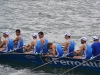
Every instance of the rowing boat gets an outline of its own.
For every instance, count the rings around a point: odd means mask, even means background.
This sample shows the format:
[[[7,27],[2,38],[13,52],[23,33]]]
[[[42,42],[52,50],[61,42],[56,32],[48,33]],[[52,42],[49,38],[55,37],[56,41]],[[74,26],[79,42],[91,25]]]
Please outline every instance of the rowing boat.
[[[60,58],[60,59],[57,57],[51,57],[40,55],[30,54],[16,53],[0,53],[0,60],[5,60],[16,61],[17,63],[17,61],[25,63],[29,63],[41,65],[45,63],[47,63],[51,61],[54,61],[52,62],[46,65],[49,65],[47,66],[60,67],[64,67],[64,68],[77,66],[78,65],[88,60],[83,59],[79,59],[67,58]],[[78,67],[79,68],[91,70],[96,71],[100,71],[100,60],[92,60],[90,61],[85,63]],[[59,60],[56,60],[57,59]]]

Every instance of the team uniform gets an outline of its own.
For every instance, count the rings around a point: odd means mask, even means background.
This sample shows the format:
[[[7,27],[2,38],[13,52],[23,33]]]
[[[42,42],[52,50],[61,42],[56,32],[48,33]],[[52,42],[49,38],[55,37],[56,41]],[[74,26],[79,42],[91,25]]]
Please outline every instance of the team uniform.
[[[95,56],[99,55],[100,53],[100,42],[94,42],[91,47],[92,47],[92,55]],[[100,60],[100,56],[99,56],[94,59],[96,60]]]
[[[67,47],[66,51],[67,49],[67,53],[64,55],[67,55],[69,57],[73,57],[74,55],[74,51],[75,45],[74,41],[69,40],[67,41],[71,44]],[[73,52],[73,53],[72,54],[72,52]]]
[[[17,41],[17,43],[14,47],[14,49],[18,49],[14,52],[23,53],[23,49],[24,41],[22,37],[21,37],[20,41]]]
[[[9,41],[8,42],[5,46],[5,49],[1,51],[4,52],[10,52],[8,51],[13,50],[13,40],[9,38],[5,38]]]
[[[61,57],[63,55],[63,51],[61,46],[58,44],[56,44],[56,52],[55,57]]]
[[[92,56],[92,50],[90,45],[86,44],[86,50],[83,50],[83,54],[81,58],[82,59],[90,59]]]

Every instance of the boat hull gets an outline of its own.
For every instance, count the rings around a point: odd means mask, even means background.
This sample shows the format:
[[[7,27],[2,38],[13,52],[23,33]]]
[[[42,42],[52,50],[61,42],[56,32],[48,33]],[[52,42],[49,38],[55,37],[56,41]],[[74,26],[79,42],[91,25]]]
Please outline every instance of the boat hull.
[[[49,65],[47,66],[58,67],[65,67],[63,68],[71,67],[71,68],[80,64],[88,60],[77,59],[67,58],[50,57],[45,56],[30,54],[24,54],[10,53],[0,53],[0,60],[9,60],[14,61],[18,62],[16,61],[27,63],[29,63],[41,65],[47,63],[51,61],[54,61],[52,62],[46,65]],[[100,71],[100,61],[98,60],[99,61],[93,60],[91,61],[90,61],[79,66],[78,68],[87,69],[89,70]]]

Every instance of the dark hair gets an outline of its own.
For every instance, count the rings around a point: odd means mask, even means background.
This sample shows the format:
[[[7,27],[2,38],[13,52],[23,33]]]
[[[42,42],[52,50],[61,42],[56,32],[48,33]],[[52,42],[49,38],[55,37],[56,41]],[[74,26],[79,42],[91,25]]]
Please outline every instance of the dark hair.
[[[15,31],[20,33],[21,32],[20,29],[18,29]]]
[[[53,43],[48,43],[47,46],[48,50],[50,47]]]
[[[70,38],[70,36],[67,37]]]
[[[45,34],[41,31],[37,34],[43,35]]]

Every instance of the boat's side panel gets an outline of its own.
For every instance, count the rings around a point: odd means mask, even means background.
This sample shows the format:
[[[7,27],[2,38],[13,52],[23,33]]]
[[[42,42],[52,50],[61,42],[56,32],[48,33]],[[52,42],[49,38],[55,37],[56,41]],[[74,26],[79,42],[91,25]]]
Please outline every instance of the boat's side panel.
[[[39,64],[43,64],[43,63],[38,55],[26,54],[0,54],[0,59],[7,60],[11,60],[15,61],[26,62]]]
[[[57,66],[60,67],[73,67],[78,65],[88,60],[74,59],[66,58],[62,58],[58,59],[57,57],[50,58],[52,57],[47,57],[38,55],[28,54],[5,54],[1,53],[0,55],[0,59],[6,60],[10,60],[23,62],[27,62],[35,64],[40,64],[41,65],[45,63],[47,63],[51,61],[54,61],[46,65],[54,66],[57,67]],[[87,69],[91,70],[100,71],[100,61],[90,61],[88,62],[83,64],[78,67],[80,68]],[[56,60],[57,59],[59,60]]]
[[[100,61],[91,61],[87,62],[86,61],[88,60],[75,59],[63,58],[62,58],[58,60],[56,60],[54,59],[58,59],[56,58],[52,58],[50,59],[55,60],[55,61],[51,64],[55,65],[67,67],[74,67],[78,65],[80,65],[79,68],[87,69],[91,70],[100,71]],[[85,63],[81,65],[80,64],[84,62],[85,62],[87,63]]]

